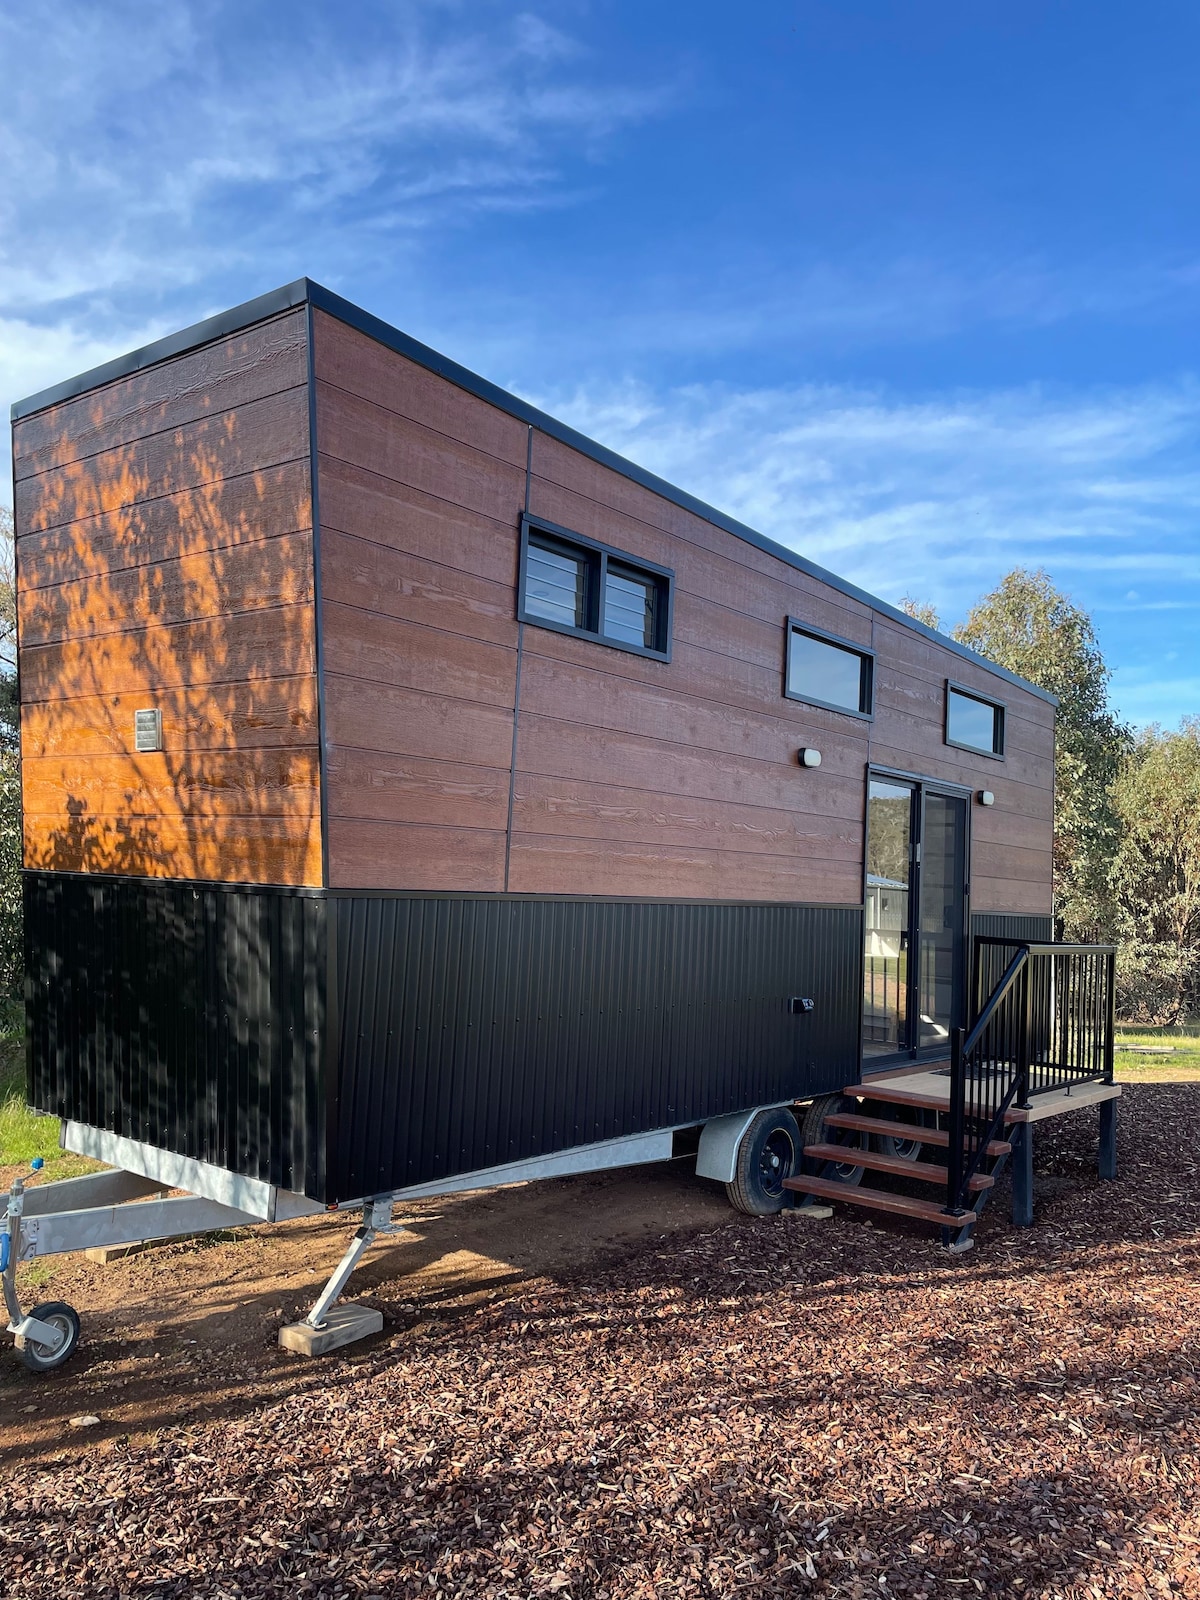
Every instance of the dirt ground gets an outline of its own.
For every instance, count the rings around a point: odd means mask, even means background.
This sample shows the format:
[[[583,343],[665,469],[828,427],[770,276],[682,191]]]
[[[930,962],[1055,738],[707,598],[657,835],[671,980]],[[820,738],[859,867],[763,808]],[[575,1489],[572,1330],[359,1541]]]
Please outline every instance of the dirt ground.
[[[74,1592],[92,1599],[412,1600],[421,1595],[647,1600],[652,1596],[1024,1596],[1045,1600],[1123,1600],[1132,1595],[1200,1595],[1200,1084],[1132,1084],[1122,1104],[1120,1178],[1099,1183],[1095,1113],[1039,1127],[1036,1147],[1037,1227],[1013,1230],[1001,1185],[968,1256],[948,1259],[925,1230],[840,1209],[826,1222],[731,1215],[720,1191],[666,1165],[427,1204],[413,1220],[415,1239],[379,1250],[359,1278],[359,1294],[385,1311],[382,1336],[316,1363],[281,1354],[272,1344],[280,1319],[301,1313],[347,1238],[347,1223],[322,1220],[141,1256],[102,1270],[65,1263],[40,1293],[73,1300],[87,1312],[87,1344],[71,1368],[39,1378],[0,1356],[0,1410],[5,1422],[0,1590],[33,1600]],[[99,1414],[99,1427],[72,1431],[70,1416]]]
[[[49,1258],[18,1271],[18,1286],[27,1310],[36,1301],[64,1300],[79,1310],[84,1326],[77,1356],[55,1375],[29,1375],[7,1340],[0,1347],[0,1465],[36,1459],[49,1448],[89,1452],[100,1438],[137,1438],[197,1417],[236,1414],[320,1381],[321,1367],[277,1349],[278,1328],[305,1315],[351,1238],[357,1219],[346,1215],[314,1218],[166,1245],[98,1267],[80,1256]],[[539,1277],[570,1272],[669,1233],[719,1226],[731,1217],[722,1186],[694,1178],[680,1161],[414,1203],[401,1214],[406,1235],[375,1245],[351,1280],[349,1295],[383,1311],[385,1334],[446,1318]],[[100,1414],[103,1425],[83,1436],[68,1429],[70,1417]],[[0,1170],[0,1192],[16,1173]]]

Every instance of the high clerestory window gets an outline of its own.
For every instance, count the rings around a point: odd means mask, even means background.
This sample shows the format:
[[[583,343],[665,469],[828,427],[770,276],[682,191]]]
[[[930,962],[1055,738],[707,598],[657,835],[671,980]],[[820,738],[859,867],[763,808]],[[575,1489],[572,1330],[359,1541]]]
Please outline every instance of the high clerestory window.
[[[665,661],[670,659],[673,573],[548,522],[526,516],[522,517],[518,614],[519,620]]]
[[[945,742],[950,745],[1002,759],[1005,746],[1005,708],[1003,703],[992,701],[947,680]]]
[[[787,625],[785,696],[858,717],[873,717],[874,652],[790,618]]]

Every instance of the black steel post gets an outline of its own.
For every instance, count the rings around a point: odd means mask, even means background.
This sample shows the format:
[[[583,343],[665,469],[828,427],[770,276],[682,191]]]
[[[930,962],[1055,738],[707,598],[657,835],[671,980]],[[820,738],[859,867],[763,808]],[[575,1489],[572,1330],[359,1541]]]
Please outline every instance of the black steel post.
[[[1023,988],[1020,1029],[1018,1044],[1018,1081],[1014,1098],[1016,1105],[1022,1109],[1029,1109],[1029,1092],[1032,1022],[1033,986],[1033,970],[1036,957],[1027,953],[1021,976]]]
[[[947,1199],[946,1209],[955,1214],[961,1209],[960,1197],[963,1181],[964,1159],[964,1104],[965,1082],[963,1047],[965,1032],[961,1027],[951,1031],[951,1087],[949,1111],[949,1133]]]
[[[1117,1175],[1117,1131],[1116,1114],[1118,1101],[1114,1098],[1103,1102],[1100,1107],[1100,1140],[1098,1169],[1101,1180],[1114,1180]]]
[[[1116,998],[1115,968],[1116,952],[1114,948],[1108,952],[1107,961],[1106,1034],[1104,1046],[1104,1061],[1105,1081],[1111,1083],[1114,1076],[1115,1008]]]
[[[1031,1227],[1033,1223],[1033,1125],[1029,1123],[1016,1123],[1011,1126],[1008,1136],[1012,1145],[1012,1219],[1015,1227]]]

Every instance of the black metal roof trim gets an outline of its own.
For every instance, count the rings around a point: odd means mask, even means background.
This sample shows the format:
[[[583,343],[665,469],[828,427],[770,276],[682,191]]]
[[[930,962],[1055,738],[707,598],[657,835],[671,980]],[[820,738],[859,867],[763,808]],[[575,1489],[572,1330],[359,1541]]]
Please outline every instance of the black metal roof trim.
[[[948,650],[1055,706],[1058,698],[824,568],[673,485],[416,340],[312,280],[303,277],[275,291],[256,298],[11,405],[13,421],[246,328],[290,308],[309,303],[458,386],[681,507]]]

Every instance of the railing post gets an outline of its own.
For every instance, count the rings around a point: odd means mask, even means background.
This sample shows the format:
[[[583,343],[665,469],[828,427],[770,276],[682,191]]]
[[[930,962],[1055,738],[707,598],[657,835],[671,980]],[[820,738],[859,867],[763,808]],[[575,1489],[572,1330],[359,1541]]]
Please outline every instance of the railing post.
[[[1027,951],[1022,973],[1023,997],[1018,1045],[1018,1078],[1014,1099],[1020,1109],[1029,1109],[1029,1090],[1031,1051],[1033,998],[1033,975],[1035,956]]]
[[[950,1082],[948,1172],[946,1211],[956,1214],[960,1209],[960,1193],[962,1188],[964,1164],[964,1106],[965,1084],[963,1049],[965,1030],[958,1028],[951,1031],[951,1078]]]
[[[1114,1076],[1115,1022],[1115,979],[1116,953],[1115,948],[1107,953],[1107,978],[1108,990],[1106,998],[1106,1035],[1104,1047],[1104,1061],[1105,1081],[1112,1084]]]

